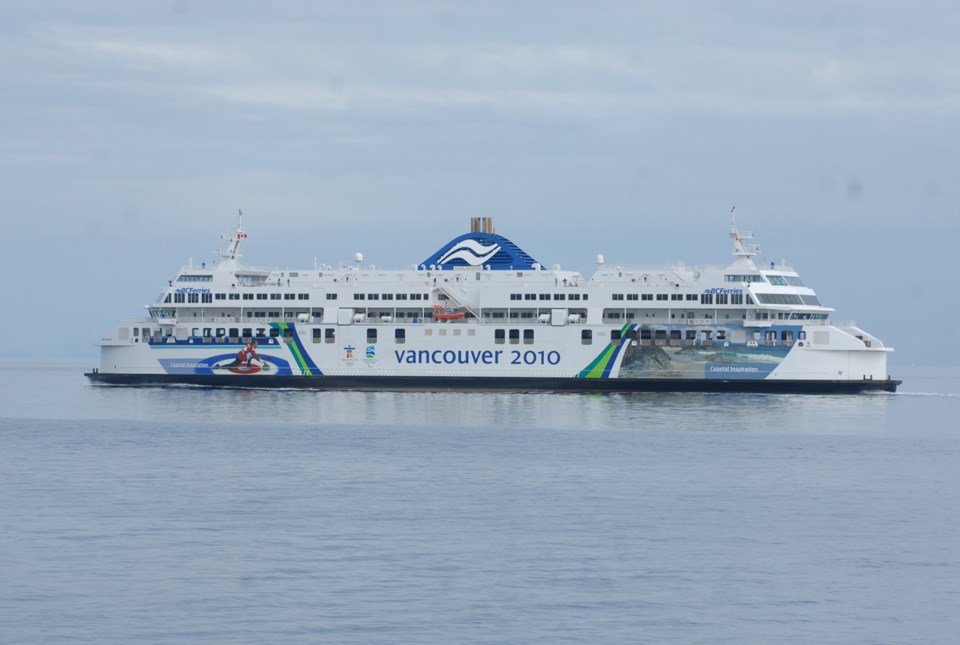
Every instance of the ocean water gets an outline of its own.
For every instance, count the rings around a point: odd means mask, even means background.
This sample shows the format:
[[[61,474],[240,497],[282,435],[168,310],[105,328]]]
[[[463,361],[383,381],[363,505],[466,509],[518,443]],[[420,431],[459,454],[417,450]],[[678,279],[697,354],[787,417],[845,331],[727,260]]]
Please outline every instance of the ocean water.
[[[193,643],[960,643],[960,370],[898,370],[906,381],[900,393],[841,396],[683,394],[589,395],[438,393],[331,393],[91,386],[81,375],[87,362],[0,360],[0,642]]]

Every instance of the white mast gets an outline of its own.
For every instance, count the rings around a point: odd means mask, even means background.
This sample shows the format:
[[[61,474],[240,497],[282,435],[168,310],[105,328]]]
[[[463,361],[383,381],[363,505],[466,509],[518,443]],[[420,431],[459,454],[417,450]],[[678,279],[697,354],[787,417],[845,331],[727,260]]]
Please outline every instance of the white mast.
[[[730,236],[734,243],[733,255],[738,257],[747,258],[757,255],[760,251],[758,246],[754,245],[744,245],[743,240],[753,240],[752,231],[740,232],[736,225],[735,216],[735,205],[731,210],[731,227]]]
[[[241,257],[239,251],[240,241],[248,237],[242,230],[242,210],[238,210],[238,220],[236,232],[230,237],[221,237],[228,241],[228,247],[217,252],[226,261],[230,263],[236,263],[237,259]]]

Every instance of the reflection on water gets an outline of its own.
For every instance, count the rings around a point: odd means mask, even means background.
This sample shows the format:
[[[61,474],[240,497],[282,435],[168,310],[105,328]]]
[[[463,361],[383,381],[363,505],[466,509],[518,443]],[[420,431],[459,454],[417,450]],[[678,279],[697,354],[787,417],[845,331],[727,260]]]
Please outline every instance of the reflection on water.
[[[75,361],[35,361],[0,360],[0,384],[9,402],[2,413],[5,418],[94,419],[150,420],[159,423],[238,423],[275,424],[482,429],[486,428],[639,431],[650,430],[836,434],[885,432],[916,426],[915,418],[950,418],[958,403],[956,370],[911,373],[900,394],[875,393],[851,396],[674,393],[594,394],[512,393],[459,393],[323,392],[292,390],[213,389],[187,386],[154,388],[93,386],[81,375],[86,365]],[[935,421],[910,430],[923,432],[939,426]]]

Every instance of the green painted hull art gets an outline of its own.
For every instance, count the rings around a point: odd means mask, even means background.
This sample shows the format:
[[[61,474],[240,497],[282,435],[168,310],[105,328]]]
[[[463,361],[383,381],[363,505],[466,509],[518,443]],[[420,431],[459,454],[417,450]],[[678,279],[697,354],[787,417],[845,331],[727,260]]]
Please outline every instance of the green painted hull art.
[[[322,375],[318,368],[312,365],[312,361],[308,361],[295,330],[291,324],[284,322],[278,323],[271,323],[271,327],[278,330],[282,339],[293,341],[286,343],[303,375],[308,376],[318,376]]]
[[[636,327],[636,324],[626,323],[621,328],[621,343],[615,346],[611,343],[599,354],[597,358],[578,374],[578,378],[586,378],[590,379],[609,378],[611,370],[619,353],[624,345],[624,339],[627,335],[627,331]]]

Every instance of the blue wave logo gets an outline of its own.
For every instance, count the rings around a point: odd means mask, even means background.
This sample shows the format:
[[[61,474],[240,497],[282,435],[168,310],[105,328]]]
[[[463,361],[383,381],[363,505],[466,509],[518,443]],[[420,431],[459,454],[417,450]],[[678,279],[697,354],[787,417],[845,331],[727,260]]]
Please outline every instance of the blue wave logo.
[[[484,264],[492,258],[502,247],[498,244],[484,245],[476,240],[469,239],[462,241],[447,251],[443,256],[439,258],[438,264],[445,264],[454,260],[460,260],[471,266],[479,266]]]

